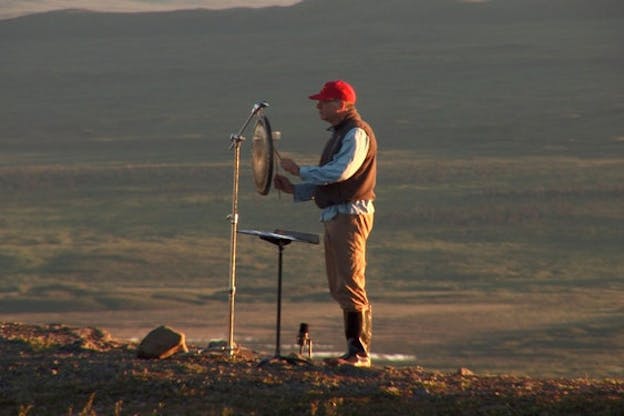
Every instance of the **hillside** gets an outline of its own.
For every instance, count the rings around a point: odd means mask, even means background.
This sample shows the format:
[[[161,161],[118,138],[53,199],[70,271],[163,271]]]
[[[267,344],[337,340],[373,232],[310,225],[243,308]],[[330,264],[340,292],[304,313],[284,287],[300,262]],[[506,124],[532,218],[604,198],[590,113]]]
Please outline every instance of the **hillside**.
[[[274,415],[278,414],[325,415],[517,415],[547,414],[552,416],[578,414],[595,416],[620,414],[624,409],[624,384],[621,380],[571,379],[546,379],[522,377],[476,375],[466,369],[447,374],[416,368],[374,367],[369,369],[331,368],[319,363],[295,365],[281,360],[259,366],[262,356],[248,350],[232,359],[193,345],[188,354],[179,354],[165,360],[140,360],[136,358],[136,346],[115,341],[108,333],[92,328],[73,328],[61,325],[39,327],[2,323],[0,327],[0,346],[3,352],[0,362],[0,415],[78,414],[83,415],[125,414],[142,415]]]
[[[494,146],[497,152],[543,152],[547,146],[564,146],[569,154],[585,153],[600,143],[600,155],[621,151],[610,141],[622,133],[622,121],[614,116],[621,108],[621,23],[624,13],[617,1],[498,1],[466,4],[455,0],[368,2],[314,0],[284,8],[128,14],[91,13],[75,11],[40,14],[0,22],[0,36],[6,63],[0,80],[3,93],[0,104],[12,110],[2,114],[0,136],[8,140],[82,142],[112,135],[152,141],[203,138],[214,147],[234,129],[253,101],[268,99],[277,126],[289,134],[289,148],[296,151],[311,149],[304,139],[314,133],[308,117],[313,110],[304,98],[327,78],[345,77],[359,87],[362,111],[378,125],[379,136],[388,140],[386,148],[435,152],[484,152]]]
[[[266,99],[272,127],[283,132],[278,151],[303,163],[315,163],[327,132],[308,96],[328,79],[346,78],[358,88],[358,108],[375,129],[380,148],[375,227],[368,246],[368,286],[376,311],[374,353],[412,357],[410,363],[447,372],[462,365],[481,373],[541,376],[621,377],[624,373],[624,309],[620,300],[624,285],[624,95],[624,13],[620,0],[496,0],[484,2],[441,0],[310,0],[285,8],[126,14],[65,11],[0,20],[0,321],[40,324],[52,322],[106,328],[129,340],[153,325],[170,322],[199,341],[222,337],[226,323],[232,171],[231,133],[239,128],[255,102]],[[321,248],[291,245],[285,255],[284,318],[285,340],[302,320],[309,322],[320,347],[332,352],[342,345],[339,312],[327,293]],[[275,304],[275,251],[262,240],[239,238],[237,337],[262,350],[272,342]],[[273,191],[266,198],[255,193],[250,175],[250,148],[243,146],[240,199],[241,228],[323,233],[315,206],[298,204]]]

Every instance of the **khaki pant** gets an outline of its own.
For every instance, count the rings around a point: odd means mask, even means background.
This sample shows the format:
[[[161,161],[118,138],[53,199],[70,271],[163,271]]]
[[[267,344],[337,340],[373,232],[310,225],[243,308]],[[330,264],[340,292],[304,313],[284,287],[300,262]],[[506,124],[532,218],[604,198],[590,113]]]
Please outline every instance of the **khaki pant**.
[[[325,223],[324,245],[327,277],[331,296],[336,300],[344,311],[362,311],[367,309],[369,304],[365,287],[366,252],[366,242],[373,226],[373,214],[359,215],[338,214],[335,218]]]

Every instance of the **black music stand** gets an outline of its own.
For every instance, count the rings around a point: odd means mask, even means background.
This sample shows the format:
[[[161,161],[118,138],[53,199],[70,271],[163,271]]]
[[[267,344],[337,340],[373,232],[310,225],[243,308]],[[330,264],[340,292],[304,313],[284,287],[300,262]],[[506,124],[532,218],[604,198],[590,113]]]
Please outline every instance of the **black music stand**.
[[[261,366],[269,362],[276,360],[281,361],[286,361],[292,364],[303,363],[309,364],[309,361],[299,358],[282,356],[280,348],[281,340],[281,312],[282,290],[282,273],[283,255],[284,247],[292,242],[304,242],[312,244],[319,244],[319,236],[315,234],[311,234],[292,231],[276,230],[272,232],[252,230],[238,230],[239,233],[253,235],[257,236],[261,239],[270,242],[278,247],[278,277],[277,300],[276,335],[276,343],[274,356],[269,358],[264,359],[258,364]]]

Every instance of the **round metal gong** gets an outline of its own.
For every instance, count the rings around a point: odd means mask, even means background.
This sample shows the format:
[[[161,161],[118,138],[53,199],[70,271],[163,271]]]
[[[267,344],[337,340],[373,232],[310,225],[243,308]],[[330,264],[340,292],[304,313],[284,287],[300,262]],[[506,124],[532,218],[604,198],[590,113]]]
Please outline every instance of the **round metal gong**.
[[[252,142],[252,170],[257,192],[262,195],[268,195],[273,177],[273,168],[274,164],[273,159],[274,151],[271,127],[269,121],[266,116],[260,116],[255,124]]]

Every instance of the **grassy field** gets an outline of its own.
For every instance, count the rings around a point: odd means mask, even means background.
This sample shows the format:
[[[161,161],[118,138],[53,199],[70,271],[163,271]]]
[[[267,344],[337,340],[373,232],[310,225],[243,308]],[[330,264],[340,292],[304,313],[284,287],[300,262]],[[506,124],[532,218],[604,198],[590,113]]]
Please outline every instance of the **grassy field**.
[[[369,246],[369,289],[376,307],[376,351],[406,354],[430,369],[469,366],[482,371],[561,375],[622,376],[624,260],[624,92],[621,9],[613,2],[555,2],[533,14],[516,2],[476,4],[444,2],[368,2],[341,28],[342,16],[355,11],[349,1],[339,1],[321,31],[312,23],[324,16],[326,2],[318,0],[283,9],[127,15],[76,13],[56,13],[0,22],[0,49],[7,62],[0,71],[0,184],[0,320],[59,321],[83,325],[96,324],[133,337],[153,324],[172,322],[196,339],[222,336],[225,330],[232,170],[228,134],[237,130],[255,101],[266,98],[272,105],[267,111],[274,127],[284,133],[278,149],[302,162],[314,163],[325,138],[312,104],[305,98],[327,79],[343,77],[352,81],[360,93],[360,110],[376,128],[381,147],[376,224]],[[288,338],[301,320],[310,320],[320,343],[340,349],[338,309],[328,301],[320,247],[291,245],[285,253],[285,325]],[[272,343],[276,264],[274,248],[254,237],[240,236],[238,262],[239,338],[259,346]],[[241,228],[267,229],[282,228],[321,233],[314,206],[294,206],[285,195],[257,196],[251,184],[248,148],[244,145],[240,200]],[[361,33],[335,42],[338,34]]]
[[[547,356],[547,369],[531,367],[531,373],[571,371],[621,373],[620,356],[612,354],[622,346],[622,292],[621,221],[623,161],[615,159],[589,160],[551,158],[420,160],[389,154],[392,163],[381,163],[385,174],[409,170],[419,179],[380,185],[377,226],[370,244],[369,289],[378,306],[377,333],[378,352],[412,354],[420,360],[446,368],[472,361],[480,369],[528,371],[527,362]],[[88,312],[111,310],[164,309],[171,315],[158,318],[178,324],[196,338],[223,335],[223,328],[214,332],[215,320],[224,324],[228,268],[228,196],[214,197],[206,187],[208,171],[228,171],[227,166],[165,166],[50,168],[18,173],[13,168],[4,170],[14,187],[21,181],[28,190],[12,190],[13,204],[3,203],[3,269],[8,277],[2,281],[1,313],[20,319],[15,313],[47,312],[36,317],[45,320],[54,312],[83,312],[72,317],[76,323],[95,319],[101,325],[123,328],[129,312],[107,322]],[[285,255],[287,317],[283,326],[292,335],[297,323],[308,320],[319,329],[320,342],[339,345],[339,311],[327,302],[320,247],[289,246]],[[240,237],[238,265],[241,339],[254,339],[265,345],[271,343],[275,292],[275,248],[251,237]],[[319,233],[314,209],[305,217],[293,209],[286,197],[259,197],[249,190],[241,199],[242,227],[272,229],[279,226]],[[188,306],[213,317],[210,323],[189,322]],[[313,302],[304,312],[296,311],[298,302]],[[389,201],[396,201],[402,209],[393,210]],[[271,213],[281,211],[279,223]],[[442,355],[440,342],[448,349]]]

